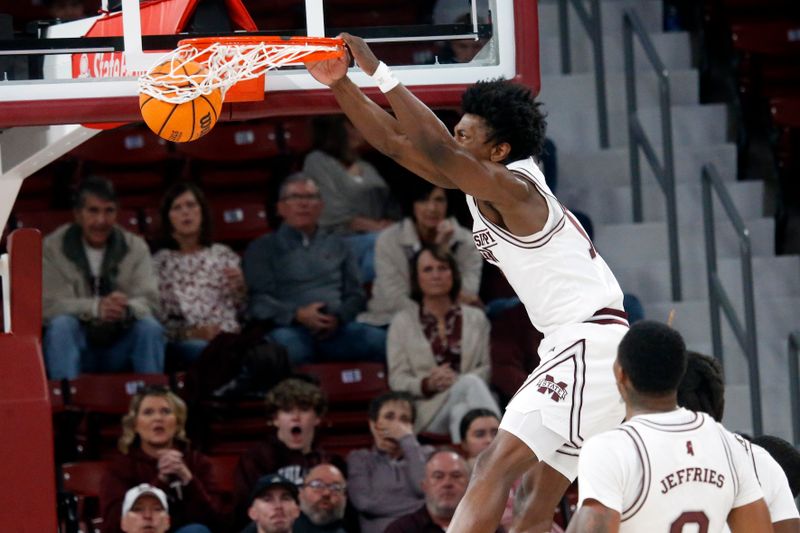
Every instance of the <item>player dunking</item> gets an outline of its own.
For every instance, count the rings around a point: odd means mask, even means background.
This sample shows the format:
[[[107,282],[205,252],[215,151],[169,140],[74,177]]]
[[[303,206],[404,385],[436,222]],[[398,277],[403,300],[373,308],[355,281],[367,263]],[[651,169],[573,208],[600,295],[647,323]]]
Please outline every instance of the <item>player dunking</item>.
[[[612,365],[619,341],[628,328],[619,285],[575,218],[554,198],[532,157],[540,154],[546,123],[529,89],[503,80],[478,82],[463,95],[463,114],[452,137],[434,113],[393,77],[386,65],[378,61],[363,40],[344,33],[343,38],[360,68],[374,79],[385,94],[396,116],[389,114],[365,96],[347,76],[348,56],[307,65],[314,78],[330,87],[346,115],[374,147],[418,175],[440,187],[457,188],[465,192],[474,221],[474,242],[485,259],[500,267],[525,306],[533,325],[546,335],[539,348],[541,362],[508,405],[497,437],[479,459],[467,491],[448,529],[459,533],[494,531],[500,519],[511,484],[535,466],[535,484],[521,516],[514,522],[513,531],[549,531],[555,506],[577,473],[578,455],[584,439],[621,422],[625,413],[613,380]]]
[[[595,533],[683,532],[720,533],[727,522],[733,533],[772,532],[769,514],[750,457],[740,442],[741,438],[727,431],[709,415],[677,407],[677,388],[686,367],[687,355],[682,337],[666,325],[644,321],[634,325],[620,343],[614,373],[626,405],[627,422],[619,427],[589,439],[581,454],[579,473],[580,509],[570,523],[568,532]]]

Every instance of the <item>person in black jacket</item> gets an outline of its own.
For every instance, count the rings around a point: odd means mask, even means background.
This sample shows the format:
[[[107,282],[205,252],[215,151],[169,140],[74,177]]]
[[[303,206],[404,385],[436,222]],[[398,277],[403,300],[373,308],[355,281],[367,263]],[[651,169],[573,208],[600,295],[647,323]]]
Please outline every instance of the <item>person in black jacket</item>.
[[[347,533],[344,520],[347,503],[346,484],[344,476],[338,468],[331,464],[320,464],[311,469],[305,477],[304,483],[299,495],[301,514],[294,524],[293,533]]]
[[[316,429],[327,409],[327,400],[318,386],[299,379],[287,379],[278,384],[266,396],[267,421],[274,428],[265,441],[257,445],[242,455],[235,471],[234,508],[234,524],[236,532],[247,524],[247,510],[249,506],[251,493],[258,479],[264,475],[276,473],[298,485],[302,484],[306,474],[313,466],[329,460],[329,456],[316,444]]]

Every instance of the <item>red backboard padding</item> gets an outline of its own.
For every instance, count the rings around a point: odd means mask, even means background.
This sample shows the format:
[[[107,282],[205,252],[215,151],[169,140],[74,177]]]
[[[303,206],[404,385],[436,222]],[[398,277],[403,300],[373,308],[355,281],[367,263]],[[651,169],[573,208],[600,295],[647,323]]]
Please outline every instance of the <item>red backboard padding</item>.
[[[4,531],[42,532],[56,531],[55,490],[53,436],[51,421],[51,408],[39,338],[41,326],[41,237],[37,230],[24,229],[13,232],[9,238],[12,333],[0,333],[0,454],[4,459],[0,464],[0,520]]]

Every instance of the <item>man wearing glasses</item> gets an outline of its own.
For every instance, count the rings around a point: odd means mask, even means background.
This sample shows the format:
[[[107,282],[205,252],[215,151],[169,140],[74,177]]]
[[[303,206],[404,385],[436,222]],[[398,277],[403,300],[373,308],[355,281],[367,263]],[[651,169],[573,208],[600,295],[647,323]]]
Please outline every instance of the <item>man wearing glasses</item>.
[[[320,464],[309,471],[304,480],[304,484],[299,494],[301,514],[295,523],[293,529],[293,533],[347,533],[343,521],[347,504],[345,479],[340,470],[331,464]]]
[[[269,333],[272,340],[286,347],[291,363],[296,366],[317,361],[364,360],[385,361],[386,333],[383,329],[355,322],[355,317],[365,306],[365,296],[355,259],[348,247],[340,237],[318,226],[323,206],[318,187],[312,179],[299,172],[285,179],[280,188],[277,210],[283,221],[277,231],[264,235],[250,244],[244,256],[244,273],[249,292],[249,319],[271,321],[276,327]]]

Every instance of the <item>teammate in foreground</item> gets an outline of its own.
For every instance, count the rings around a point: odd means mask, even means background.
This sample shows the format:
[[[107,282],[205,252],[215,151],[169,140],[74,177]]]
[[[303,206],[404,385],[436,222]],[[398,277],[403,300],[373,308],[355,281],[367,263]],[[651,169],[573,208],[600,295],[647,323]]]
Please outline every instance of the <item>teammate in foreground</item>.
[[[512,526],[512,531],[549,531],[554,508],[577,473],[577,459],[583,439],[621,423],[624,413],[611,369],[618,344],[628,325],[622,305],[622,290],[578,222],[554,197],[532,157],[539,155],[544,137],[545,121],[531,92],[523,86],[501,80],[478,82],[463,94],[464,113],[452,136],[434,114],[394,77],[360,38],[345,34],[341,35],[359,67],[376,81],[391,105],[395,117],[367,98],[347,76],[349,57],[308,64],[309,72],[320,82],[330,87],[346,115],[374,147],[436,186],[465,191],[474,222],[473,239],[483,258],[500,267],[527,309],[532,324],[546,336],[540,346],[541,362],[509,403],[497,437],[478,459],[467,493],[462,500],[448,530],[459,532],[492,532],[499,523],[512,482],[536,466],[535,484],[523,513]]]
[[[579,510],[569,525],[568,532],[594,533],[607,532],[721,532],[726,522],[734,533],[759,533],[772,531],[768,510],[750,460],[738,437],[726,430],[705,413],[698,413],[677,407],[677,389],[686,368],[687,357],[683,340],[677,332],[660,323],[645,321],[636,323],[620,343],[614,371],[620,392],[625,402],[627,422],[614,429],[591,438],[584,444],[579,465]]]
[[[756,444],[740,440],[748,453],[764,495],[764,499],[769,511],[774,533],[800,533],[800,517],[787,476],[782,467],[767,450]],[[679,405],[688,409],[709,414],[718,422],[722,420],[724,409],[724,378],[720,362],[712,357],[694,352],[688,352],[687,370],[677,390],[677,399]],[[790,444],[786,443],[785,449],[797,457],[798,453]],[[778,439],[775,437],[762,437],[761,439]]]

